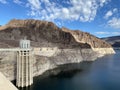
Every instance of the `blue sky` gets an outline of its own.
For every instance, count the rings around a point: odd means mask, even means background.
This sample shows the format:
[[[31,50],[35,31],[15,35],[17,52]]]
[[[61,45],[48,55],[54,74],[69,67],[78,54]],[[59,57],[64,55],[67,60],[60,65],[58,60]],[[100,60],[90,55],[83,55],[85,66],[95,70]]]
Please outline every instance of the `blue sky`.
[[[60,27],[66,27],[70,29],[77,30],[81,30],[95,35],[98,37],[103,37],[120,35],[120,0],[0,0],[0,25],[4,25],[12,19],[35,19],[51,21],[53,22]]]

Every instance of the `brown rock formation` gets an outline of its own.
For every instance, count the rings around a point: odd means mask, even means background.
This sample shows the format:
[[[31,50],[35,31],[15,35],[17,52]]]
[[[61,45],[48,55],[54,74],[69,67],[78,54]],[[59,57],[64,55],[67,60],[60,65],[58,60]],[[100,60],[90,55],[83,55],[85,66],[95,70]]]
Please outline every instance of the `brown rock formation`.
[[[79,30],[74,30],[76,31],[70,30],[68,29],[63,27],[62,29],[63,31],[71,33],[76,40],[77,41],[82,43],[86,43],[90,45],[91,47],[96,48],[110,48],[111,47],[110,44],[109,44],[106,42],[90,34],[86,32],[83,32]]]
[[[84,32],[78,30],[74,31],[64,28],[60,28],[55,25],[54,23],[45,21],[35,20],[29,19],[31,20],[14,20],[16,19],[12,20],[7,24],[5,26],[1,26],[0,29],[0,42],[4,43],[11,46],[18,46],[18,40],[24,38],[25,36],[33,42],[35,42],[31,44],[34,46],[56,46],[56,45],[60,48],[91,48],[89,47],[98,48],[110,48],[111,46],[107,43],[92,35],[88,33]]]

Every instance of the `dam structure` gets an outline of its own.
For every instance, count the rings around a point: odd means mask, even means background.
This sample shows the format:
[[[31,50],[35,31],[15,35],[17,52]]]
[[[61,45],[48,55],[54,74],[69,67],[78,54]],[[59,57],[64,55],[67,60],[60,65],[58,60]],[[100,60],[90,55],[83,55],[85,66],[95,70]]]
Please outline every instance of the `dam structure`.
[[[30,40],[22,39],[24,40],[20,40],[19,45],[19,47],[17,48],[0,48],[0,52],[8,51],[12,52],[10,51],[16,52],[17,58],[16,57],[17,62],[17,66],[16,66],[17,68],[16,73],[17,71],[16,78],[16,86],[19,87],[25,87],[29,86],[33,84],[33,65],[34,55],[33,50],[30,45]]]

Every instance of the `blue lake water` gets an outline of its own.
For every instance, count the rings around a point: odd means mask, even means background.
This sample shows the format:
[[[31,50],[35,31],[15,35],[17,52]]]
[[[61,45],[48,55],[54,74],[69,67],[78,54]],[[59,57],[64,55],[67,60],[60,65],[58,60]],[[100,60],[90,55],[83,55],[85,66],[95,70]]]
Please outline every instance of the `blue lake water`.
[[[81,64],[74,64],[63,66],[61,67],[67,69],[70,71],[68,73],[68,71],[57,74],[59,75],[53,76],[49,76],[42,78],[39,76],[34,78],[34,83],[31,87],[22,89],[20,90],[120,90],[120,51],[116,50],[116,54],[114,55],[108,55],[98,59],[96,61],[92,62],[85,62]],[[69,70],[69,69],[70,68],[73,70]]]

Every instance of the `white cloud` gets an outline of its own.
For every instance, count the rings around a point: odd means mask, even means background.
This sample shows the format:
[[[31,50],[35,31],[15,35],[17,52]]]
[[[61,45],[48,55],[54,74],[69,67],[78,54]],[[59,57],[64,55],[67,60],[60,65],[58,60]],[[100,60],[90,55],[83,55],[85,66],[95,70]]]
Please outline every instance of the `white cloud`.
[[[114,10],[110,10],[105,14],[104,18],[107,19],[112,16],[114,15],[112,14],[114,14],[119,10],[116,8],[112,9]]]
[[[100,4],[101,7],[105,5],[103,4],[106,4],[110,1],[112,0],[99,0]]]
[[[120,32],[110,32],[98,31],[100,32],[95,32],[96,35],[120,35]]]
[[[93,20],[94,20],[94,19],[96,15],[97,11],[98,8],[103,6],[103,5],[109,1],[110,0],[70,0],[69,2],[66,0],[61,1],[69,5],[68,6],[68,7],[61,5],[58,3],[53,1],[47,0],[28,0],[28,4],[27,5],[29,9],[30,7],[29,12],[28,16],[29,14],[30,16],[42,19],[47,20],[53,21],[57,19],[60,20],[70,20],[70,21],[74,20],[78,20],[84,22],[89,22]]]
[[[31,10],[39,10],[41,6],[40,1],[38,0],[28,0],[28,6],[32,7],[31,8]]]
[[[107,19],[114,14],[113,13],[111,10],[109,11],[105,14],[104,18]]]
[[[117,7],[116,9],[115,7],[113,10],[114,13],[118,11]]]
[[[95,34],[102,35],[110,34],[110,32],[98,31],[100,32],[95,32]]]
[[[22,4],[23,2],[19,0],[13,0],[14,3],[18,4]]]
[[[120,35],[120,32],[113,32],[112,35]]]
[[[8,2],[5,0],[0,0],[0,3],[5,4]]]
[[[107,22],[108,26],[109,26],[116,29],[120,29],[120,18],[113,17],[112,19]]]

